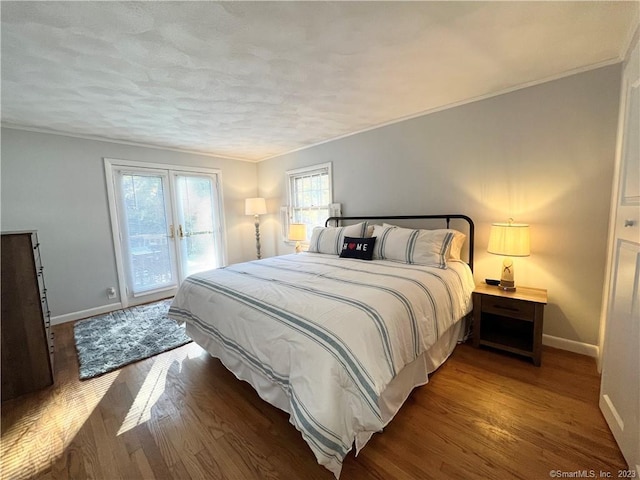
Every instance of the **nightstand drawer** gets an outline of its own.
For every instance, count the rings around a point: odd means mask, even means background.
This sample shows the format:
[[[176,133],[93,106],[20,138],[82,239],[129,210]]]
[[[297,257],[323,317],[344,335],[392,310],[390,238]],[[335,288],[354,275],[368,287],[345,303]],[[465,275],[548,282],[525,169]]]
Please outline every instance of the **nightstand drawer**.
[[[490,313],[494,314],[527,321],[534,321],[535,304],[530,302],[526,302],[516,299],[485,295],[482,299],[482,312]]]

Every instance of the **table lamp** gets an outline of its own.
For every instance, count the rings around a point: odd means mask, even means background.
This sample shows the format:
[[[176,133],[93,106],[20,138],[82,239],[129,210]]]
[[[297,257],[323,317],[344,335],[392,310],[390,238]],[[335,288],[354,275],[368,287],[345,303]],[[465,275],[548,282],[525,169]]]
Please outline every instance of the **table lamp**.
[[[501,255],[506,257],[503,262],[499,288],[508,291],[515,291],[514,263],[511,257],[526,256],[530,256],[530,245],[529,224],[515,224],[511,218],[508,223],[493,223],[491,227],[488,247],[487,251],[492,254]]]
[[[296,223],[291,223],[289,226],[288,239],[291,241],[296,241],[295,252],[299,254],[301,250],[301,246],[300,242],[306,240],[306,224]]]
[[[267,212],[266,206],[266,202],[264,198],[249,198],[245,200],[245,214],[254,216],[255,233],[256,241],[257,258],[261,260],[261,252],[259,226],[259,215],[266,214]]]

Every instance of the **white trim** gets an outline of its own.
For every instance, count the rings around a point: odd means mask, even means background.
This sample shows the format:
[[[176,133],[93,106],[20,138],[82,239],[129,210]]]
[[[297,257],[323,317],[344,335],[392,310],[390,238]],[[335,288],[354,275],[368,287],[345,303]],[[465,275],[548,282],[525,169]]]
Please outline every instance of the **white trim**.
[[[329,216],[332,217],[338,217],[342,216],[342,204],[340,203],[330,203],[329,206]]]
[[[333,203],[333,185],[332,162],[325,162],[325,163],[308,166],[285,171],[286,184],[287,188],[287,207],[292,209],[291,200],[291,178],[294,177],[301,176],[306,173],[327,169],[329,179],[330,199],[330,204]]]
[[[177,288],[174,288],[173,292],[167,290],[157,292],[144,299],[140,299],[130,303],[128,307],[123,306],[122,302],[119,302],[70,313],[51,317],[51,325],[58,325],[63,323],[70,322],[108,313],[118,310],[158,301],[173,297],[175,295]]]
[[[625,42],[622,50],[620,55],[621,61],[627,63],[630,59],[630,55],[637,41],[636,37],[640,34],[640,9],[635,9],[634,14],[635,19],[632,23],[632,27],[628,33],[628,37]]]
[[[318,170],[327,169],[330,176],[331,174],[332,162],[324,162],[326,163],[317,164],[304,167],[296,168],[297,169],[288,170],[285,172],[287,176],[305,174],[303,173],[312,172]]]
[[[629,106],[627,100],[629,90],[628,85],[629,81],[628,76],[623,70],[620,86],[620,94],[616,140],[615,158],[612,185],[607,236],[607,247],[605,271],[600,317],[598,342],[599,352],[597,359],[597,372],[602,373],[604,348],[605,344],[608,312],[612,285],[611,278],[613,266],[615,237],[615,227],[621,192],[620,183],[625,123]],[[637,43],[640,32],[640,24],[632,30],[626,50],[620,55],[629,62],[631,54]]]
[[[195,167],[187,167],[183,168],[169,169],[169,184],[171,192],[170,197],[173,212],[178,218],[177,192],[176,177],[181,175],[196,174],[200,175],[209,179],[214,183],[214,187],[219,201],[218,204],[219,227],[223,233],[220,237],[220,247],[222,251],[220,258],[221,266],[227,266],[227,260],[226,221],[224,203],[224,194],[222,184],[222,171],[218,169]],[[181,284],[186,276],[181,261],[178,261],[179,278]],[[180,255],[182,255],[182,246],[179,245]]]
[[[543,334],[542,343],[547,346],[564,350],[592,357],[597,359],[600,350],[598,346],[554,336]]]
[[[110,304],[99,307],[92,308],[84,310],[56,316],[51,318],[51,325],[58,325],[64,323],[82,319],[118,310],[123,308],[122,304],[119,302],[117,303]]]
[[[0,125],[3,128],[60,136],[111,143],[130,146],[190,154],[204,156],[224,160],[240,161],[250,163],[255,163],[261,160],[255,160],[216,154],[202,151],[162,146],[137,142],[114,139],[93,135],[85,135],[68,132],[50,130],[45,128],[25,126],[11,123],[1,122]]]
[[[285,171],[285,182],[287,195],[286,216],[286,223],[283,227],[283,240],[285,244],[289,244],[288,235],[288,225],[293,216],[292,187],[292,179],[306,176],[308,174],[312,175],[316,173],[326,171],[328,176],[329,184],[329,196],[330,198],[327,207],[328,212],[330,212],[333,201],[333,185],[332,162],[324,162],[324,163],[307,166]],[[311,232],[307,228],[307,235],[309,236]],[[318,205],[316,208],[323,208]]]
[[[611,288],[611,277],[613,266],[613,261],[615,238],[615,225],[617,216],[618,202],[620,194],[621,157],[622,153],[623,132],[627,108],[627,78],[623,75],[620,94],[616,141],[615,160],[612,181],[612,193],[609,208],[609,217],[607,235],[607,249],[604,282],[602,293],[601,308],[599,319],[598,343],[599,347],[599,354],[597,358],[597,369],[600,374],[602,369],[604,347],[606,335],[606,328],[609,305],[610,292]]]
[[[116,205],[116,197],[114,181],[114,168],[119,165],[112,163],[114,160],[105,158],[104,163],[107,192],[113,244],[116,263],[116,270],[118,281],[119,296],[121,300],[121,308],[126,308],[128,305],[128,296],[126,288],[127,282],[125,274],[124,261],[122,254],[121,241],[119,227],[119,223],[116,210],[113,206]]]
[[[146,297],[148,302],[155,295],[177,290],[177,285],[129,295],[127,291],[128,280],[121,245],[121,236],[117,208],[113,208],[118,202],[114,181],[114,171],[120,168],[129,168],[146,170],[151,172],[156,171],[167,172],[167,177],[169,181],[172,173],[191,173],[207,175],[216,179],[216,186],[221,204],[220,213],[220,224],[222,231],[221,246],[222,250],[221,261],[224,266],[227,261],[227,250],[226,225],[224,207],[224,194],[222,188],[222,169],[213,168],[186,166],[164,163],[142,162],[104,157],[104,164],[110,216],[118,282],[119,295],[122,309],[131,306],[134,297]],[[173,199],[173,192],[170,192],[170,199]],[[173,188],[171,180],[168,188]],[[172,212],[176,206],[172,205]]]
[[[289,218],[289,206],[281,206],[279,212],[280,216],[281,228],[281,232],[284,243],[288,245],[295,245],[296,242],[288,240]]]
[[[133,298],[137,298],[146,297],[149,295],[161,294],[171,292],[170,296],[171,295],[175,295],[178,286],[174,284],[166,287],[157,288],[149,290],[146,290],[138,292],[134,292],[132,295]]]
[[[618,427],[622,431],[624,431],[624,422],[614,405],[609,396],[605,394],[602,397],[603,401],[605,402],[607,407],[611,413]]]
[[[103,161],[109,162],[112,166],[153,169],[157,169],[165,171],[170,170],[177,170],[185,172],[201,173],[206,174],[214,174],[221,175],[222,170],[217,168],[186,166],[164,163],[156,163],[135,161],[105,157]]]

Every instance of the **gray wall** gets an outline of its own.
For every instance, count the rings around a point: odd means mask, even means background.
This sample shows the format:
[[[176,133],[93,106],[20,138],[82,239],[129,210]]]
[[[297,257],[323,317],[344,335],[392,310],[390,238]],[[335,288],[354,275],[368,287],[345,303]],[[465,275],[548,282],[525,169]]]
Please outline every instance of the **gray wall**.
[[[620,65],[614,65],[561,79],[391,125],[258,163],[259,194],[267,198],[272,211],[287,203],[283,174],[287,169],[333,161],[334,201],[343,203],[343,213],[356,215],[377,214],[466,213],[476,222],[476,281],[499,277],[502,258],[486,253],[490,223],[510,219],[532,225],[532,253],[530,257],[515,259],[517,284],[548,289],[549,303],[546,309],[544,330],[546,334],[592,345],[597,343],[606,254],[606,244],[615,150],[620,82]],[[293,247],[283,244],[278,233],[278,218],[274,215],[263,218],[263,247],[267,255],[290,253]]]
[[[58,316],[108,305],[104,288],[117,285],[117,280],[102,158],[111,158],[217,168],[222,170],[229,259],[230,264],[254,258],[253,219],[244,216],[244,199],[258,194],[267,198],[271,213],[286,203],[284,173],[287,169],[333,161],[334,200],[343,204],[344,214],[406,214],[458,212],[470,215],[476,222],[476,281],[498,277],[502,258],[485,253],[490,223],[511,218],[532,225],[532,256],[516,259],[516,279],[519,284],[549,289],[544,330],[546,334],[596,346],[605,264],[609,207],[614,160],[621,67],[610,66],[366,132],[256,164],[169,151],[2,128],[1,191],[3,230],[38,229],[40,233],[52,314]],[[291,252],[293,248],[280,240],[278,214],[261,217],[263,252],[266,256]]]
[[[254,254],[253,218],[244,216],[244,199],[256,195],[256,164],[177,152],[3,128],[1,134],[1,230],[38,229],[40,239],[50,307],[53,317],[101,307],[115,302],[106,298],[106,287],[118,285],[106,187],[103,157],[110,158],[221,169],[222,175],[229,263],[250,260]]]

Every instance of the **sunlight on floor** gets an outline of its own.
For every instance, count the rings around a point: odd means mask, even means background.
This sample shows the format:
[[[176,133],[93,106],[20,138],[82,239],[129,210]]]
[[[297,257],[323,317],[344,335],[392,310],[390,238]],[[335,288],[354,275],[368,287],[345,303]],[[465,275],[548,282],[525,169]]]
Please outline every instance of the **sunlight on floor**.
[[[152,408],[164,392],[165,388],[167,374],[169,370],[174,362],[178,362],[178,371],[182,372],[182,363],[184,360],[198,356],[201,352],[195,352],[183,348],[179,348],[163,354],[155,358],[154,362],[141,387],[117,434],[118,436],[143,423],[150,419]]]
[[[102,405],[110,395],[126,395],[131,403],[125,417],[117,416],[122,423],[117,432],[118,423],[113,424],[113,428],[107,435],[118,436],[151,419],[152,410],[165,391],[168,375],[172,368],[182,373],[184,361],[198,357],[205,351],[193,343],[136,364],[89,380],[79,381],[77,369],[61,372],[53,387],[32,394],[24,400],[16,399],[3,403],[2,426],[0,445],[0,479],[35,478],[47,474],[62,458],[61,468],[74,471],[77,466],[82,471],[86,463],[80,451],[74,452],[74,443],[94,442],[94,436],[100,433],[104,434],[105,413],[111,416],[110,403]],[[125,388],[138,392],[133,402]]]
[[[59,385],[44,393],[42,400],[27,410],[22,411],[16,407],[16,414],[19,418],[4,430],[5,419],[3,419],[3,428],[0,446],[0,474],[2,478],[21,478],[34,476],[50,467],[52,460],[61,456],[85,423],[118,376],[121,371],[115,371],[85,382]]]

